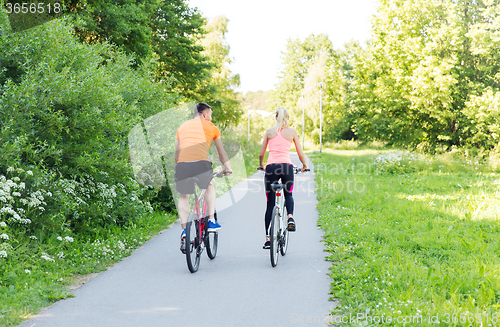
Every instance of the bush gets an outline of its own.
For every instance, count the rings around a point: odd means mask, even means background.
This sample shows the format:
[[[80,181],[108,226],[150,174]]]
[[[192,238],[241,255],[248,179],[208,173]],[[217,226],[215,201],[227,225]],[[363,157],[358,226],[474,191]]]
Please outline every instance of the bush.
[[[155,193],[138,185],[133,178],[128,150],[127,136],[130,129],[145,118],[170,106],[177,100],[176,96],[165,93],[166,85],[154,84],[146,66],[134,70],[130,67],[134,57],[126,55],[107,43],[91,45],[81,44],[73,34],[73,29],[63,20],[56,20],[26,31],[13,34],[0,39],[0,57],[3,63],[9,63],[0,75],[0,175],[23,179],[27,198],[40,196],[45,211],[34,213],[35,209],[27,207],[14,196],[3,206],[15,210],[23,209],[24,218],[32,220],[27,229],[31,232],[46,233],[67,228],[73,231],[92,235],[99,232],[92,229],[108,226],[126,225],[151,208],[149,202]],[[7,176],[18,171],[23,176]],[[29,170],[36,173],[29,175],[23,173]],[[0,221],[4,221],[5,217],[0,216]]]

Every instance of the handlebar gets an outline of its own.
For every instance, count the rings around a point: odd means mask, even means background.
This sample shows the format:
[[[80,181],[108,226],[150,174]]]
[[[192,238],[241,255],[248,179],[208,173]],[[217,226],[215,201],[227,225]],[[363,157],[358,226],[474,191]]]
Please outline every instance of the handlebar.
[[[299,174],[297,173],[301,172],[301,168],[299,168],[296,166],[293,167],[295,174]],[[260,167],[257,167],[257,170],[264,171],[266,170]],[[311,170],[308,168],[303,172],[307,172]]]
[[[293,168],[295,172],[295,174],[297,174],[301,172],[302,172],[302,169],[295,166],[293,167],[295,168]],[[305,172],[307,172],[311,170],[308,168],[303,171]]]
[[[232,175],[232,172],[222,171],[219,172],[214,174],[214,176],[218,177],[219,178],[223,178],[221,177]]]

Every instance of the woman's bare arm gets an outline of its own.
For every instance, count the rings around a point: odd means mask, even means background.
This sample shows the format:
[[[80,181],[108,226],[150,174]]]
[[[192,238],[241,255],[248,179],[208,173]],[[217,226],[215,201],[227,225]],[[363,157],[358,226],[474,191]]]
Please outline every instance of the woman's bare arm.
[[[307,170],[307,163],[306,158],[299,140],[297,132],[293,129],[293,139],[298,156],[303,165],[302,170],[303,173],[306,168]]]
[[[263,169],[264,169],[264,165],[263,162],[265,154],[267,149],[268,139],[268,132],[267,130],[264,136],[261,148],[259,155],[259,167]]]

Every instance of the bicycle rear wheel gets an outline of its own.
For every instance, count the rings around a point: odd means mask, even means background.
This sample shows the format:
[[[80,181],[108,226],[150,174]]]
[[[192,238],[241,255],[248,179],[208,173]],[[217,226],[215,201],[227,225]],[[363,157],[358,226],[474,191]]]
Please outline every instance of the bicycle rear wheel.
[[[288,247],[289,237],[289,232],[287,227],[287,223],[288,217],[286,207],[284,207],[283,217],[282,218],[284,229],[282,233],[281,242],[280,252],[283,257],[286,253]]]
[[[197,215],[192,213],[189,217],[186,227],[186,257],[188,268],[192,274],[197,271],[199,267],[201,252],[201,248],[200,250],[201,243],[199,239],[199,223]]]
[[[217,253],[218,239],[218,233],[217,231],[213,232],[208,232],[207,230],[207,236],[205,242],[206,247],[207,251],[207,254],[210,259],[214,259],[215,258]],[[217,220],[217,212],[215,212],[214,215],[214,219]],[[208,221],[207,223],[207,229],[208,227]]]
[[[279,252],[280,227],[279,220],[280,218],[275,205],[272,212],[272,217],[269,234],[270,238],[270,253],[271,265],[274,267],[278,264]]]

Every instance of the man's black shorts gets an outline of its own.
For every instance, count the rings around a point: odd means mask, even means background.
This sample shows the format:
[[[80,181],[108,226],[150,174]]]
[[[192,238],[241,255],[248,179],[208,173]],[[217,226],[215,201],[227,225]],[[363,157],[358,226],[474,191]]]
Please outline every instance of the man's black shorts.
[[[176,189],[180,194],[193,194],[195,190],[194,180],[189,178],[193,177],[197,178],[197,185],[202,189],[207,189],[213,177],[212,162],[206,161],[196,161],[194,162],[182,162],[177,164],[175,173]]]

